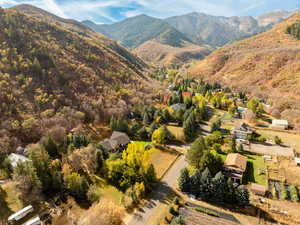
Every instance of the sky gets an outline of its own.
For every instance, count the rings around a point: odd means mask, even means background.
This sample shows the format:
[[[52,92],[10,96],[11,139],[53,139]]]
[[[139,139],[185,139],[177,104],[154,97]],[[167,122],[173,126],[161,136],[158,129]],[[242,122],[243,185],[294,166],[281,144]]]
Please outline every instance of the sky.
[[[292,10],[300,8],[300,0],[0,0],[0,6],[4,7],[8,7],[22,3],[31,4],[46,10],[61,17],[75,19],[80,21],[85,20],[91,20],[97,23],[112,23],[117,22],[126,18],[142,14],[146,14],[153,17],[164,18],[194,12],[201,12],[212,15],[223,16],[255,16],[272,11],[285,10]]]

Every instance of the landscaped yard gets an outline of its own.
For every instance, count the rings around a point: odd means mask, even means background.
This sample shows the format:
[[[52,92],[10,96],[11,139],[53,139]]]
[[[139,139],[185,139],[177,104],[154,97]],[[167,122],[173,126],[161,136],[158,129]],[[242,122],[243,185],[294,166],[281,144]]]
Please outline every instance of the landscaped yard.
[[[249,154],[244,154],[242,155],[247,156],[248,159],[246,172],[244,175],[244,181],[250,183],[254,183],[262,185],[267,185],[266,174],[265,175],[266,169],[265,164],[262,156],[260,156]]]

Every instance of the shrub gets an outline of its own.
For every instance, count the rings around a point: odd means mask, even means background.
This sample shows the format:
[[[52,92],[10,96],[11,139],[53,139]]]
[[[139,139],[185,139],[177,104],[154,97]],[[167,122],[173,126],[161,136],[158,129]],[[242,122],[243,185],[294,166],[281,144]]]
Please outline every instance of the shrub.
[[[198,207],[195,207],[194,210],[208,215],[216,217],[220,217],[218,214],[207,209],[202,208]]]
[[[275,143],[275,144],[280,145],[283,143],[281,139],[277,136],[276,135],[274,139]]]

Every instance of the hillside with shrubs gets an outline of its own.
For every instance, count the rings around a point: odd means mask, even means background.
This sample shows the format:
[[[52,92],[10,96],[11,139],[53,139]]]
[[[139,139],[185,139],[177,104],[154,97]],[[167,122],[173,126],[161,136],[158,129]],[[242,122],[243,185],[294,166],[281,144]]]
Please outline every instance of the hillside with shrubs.
[[[214,81],[217,80],[235,90],[247,92],[265,101],[269,105],[268,112],[277,118],[288,119],[293,127],[300,130],[300,106],[299,102],[300,96],[300,79],[299,81],[300,67],[299,63],[300,51],[299,30],[299,26],[300,14],[298,13],[277,25],[271,30],[247,39],[226,46],[217,50],[205,59],[197,64],[191,69],[191,73],[196,77]]]
[[[61,19],[50,14],[44,14],[39,11],[32,15],[26,15],[13,9],[0,9],[0,105],[0,153],[8,153],[15,150],[17,146],[36,142],[47,133],[51,133],[58,139],[82,124],[96,123],[98,124],[107,121],[111,115],[118,115],[126,113],[135,105],[142,101],[151,101],[154,82],[147,80],[142,71],[147,68],[146,64],[113,41],[97,33],[82,25]]]

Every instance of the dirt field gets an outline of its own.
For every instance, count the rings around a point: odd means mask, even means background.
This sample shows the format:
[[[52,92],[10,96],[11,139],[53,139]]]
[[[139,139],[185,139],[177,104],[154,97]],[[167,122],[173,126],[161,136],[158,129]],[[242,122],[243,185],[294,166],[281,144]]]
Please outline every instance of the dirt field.
[[[271,145],[256,144],[252,143],[250,148],[249,151],[255,153],[263,155],[283,156],[286,157],[294,157],[294,153],[292,148],[279,146],[277,145]]]
[[[177,155],[162,151],[154,148],[150,150],[150,159],[155,168],[156,174],[157,174],[157,178],[160,179],[162,176],[170,166],[175,160],[177,157]]]
[[[274,137],[277,136],[281,138],[283,142],[283,144],[285,144],[295,149],[296,152],[300,153],[300,134],[295,134],[282,131],[265,130],[259,129],[256,131],[260,134],[261,134],[267,138],[274,140]]]

